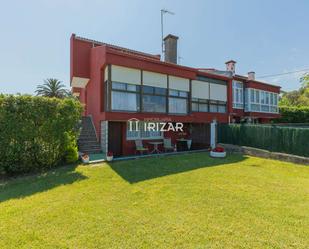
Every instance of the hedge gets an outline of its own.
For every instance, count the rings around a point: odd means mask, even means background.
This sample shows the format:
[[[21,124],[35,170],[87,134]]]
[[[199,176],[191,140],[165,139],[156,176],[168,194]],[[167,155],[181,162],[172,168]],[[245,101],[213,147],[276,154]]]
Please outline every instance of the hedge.
[[[281,118],[275,119],[274,122],[279,123],[309,123],[309,107],[296,107],[282,106],[278,109],[280,110]]]
[[[302,156],[309,156],[309,148],[308,144],[309,138],[309,128],[303,128],[287,127],[259,125],[237,124],[220,124],[218,127],[218,141],[224,143],[247,146],[263,149],[275,152],[280,152],[284,153],[297,155]]]
[[[41,97],[25,96],[0,95],[0,157],[0,173],[13,174],[24,173],[38,171],[56,166],[67,158],[76,158],[76,140],[79,130],[78,125],[82,110],[80,103],[74,99],[62,99]]]

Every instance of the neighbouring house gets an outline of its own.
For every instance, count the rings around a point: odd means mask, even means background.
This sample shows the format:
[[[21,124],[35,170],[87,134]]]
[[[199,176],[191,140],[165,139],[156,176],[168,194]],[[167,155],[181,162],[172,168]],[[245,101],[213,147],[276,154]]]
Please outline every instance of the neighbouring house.
[[[142,140],[145,145],[151,141],[157,141],[166,138],[170,138],[173,145],[177,144],[178,149],[184,149],[179,142],[186,139],[192,141],[190,149],[199,149],[208,148],[210,141],[210,124],[214,119],[219,123],[246,122],[266,123],[275,118],[279,117],[278,106],[278,96],[280,92],[280,87],[255,80],[255,73],[250,71],[246,77],[235,73],[236,62],[232,60],[226,62],[226,70],[187,67],[177,64],[177,43],[178,37],[171,35],[166,36],[164,40],[165,46],[164,62],[159,56],[136,51],[80,37],[73,34],[71,38],[71,55],[70,59],[72,92],[85,105],[83,123],[85,131],[82,140],[87,143],[87,138],[92,139],[93,144],[83,150],[88,152],[111,151],[117,156],[134,154],[136,146],[135,141]],[[183,122],[184,126],[183,132],[137,131],[129,130],[127,122],[131,118],[141,120],[140,124],[151,121]],[[92,128],[96,136],[88,138]]]

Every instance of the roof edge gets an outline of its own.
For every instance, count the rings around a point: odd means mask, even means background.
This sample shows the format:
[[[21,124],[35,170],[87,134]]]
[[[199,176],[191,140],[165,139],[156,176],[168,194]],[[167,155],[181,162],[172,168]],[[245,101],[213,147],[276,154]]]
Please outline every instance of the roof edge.
[[[152,59],[160,60],[158,56],[159,55],[155,55],[138,51],[134,50],[119,46],[107,43],[102,42],[95,40],[90,39],[79,36],[73,33],[72,36],[74,39],[83,41],[87,42],[92,43],[99,46],[107,46],[118,50],[122,50],[126,51],[130,53],[141,55],[147,57],[154,58]]]

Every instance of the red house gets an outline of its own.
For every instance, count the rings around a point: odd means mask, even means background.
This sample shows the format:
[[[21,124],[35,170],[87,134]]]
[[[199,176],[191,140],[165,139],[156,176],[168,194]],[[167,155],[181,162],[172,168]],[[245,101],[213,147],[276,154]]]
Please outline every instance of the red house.
[[[152,151],[153,141],[161,141],[165,138],[170,139],[172,146],[177,145],[177,150],[189,148],[182,145],[184,141],[190,143],[189,149],[202,149],[207,148],[210,142],[210,123],[214,120],[220,123],[242,122],[267,122],[279,116],[278,109],[278,98],[280,87],[256,81],[254,72],[250,72],[247,77],[235,74],[235,61],[226,61],[226,70],[206,69],[188,67],[177,64],[177,36],[169,35],[164,39],[165,45],[165,61],[161,60],[160,55],[153,55],[79,37],[72,34],[70,47],[71,85],[73,94],[77,96],[84,105],[84,126],[94,126],[96,141],[91,140],[100,144],[83,150],[86,152],[111,151],[117,156],[134,154],[136,150],[136,141],[142,141],[143,145]],[[183,123],[183,132],[165,131],[147,131],[140,129],[129,130],[128,119],[140,120],[139,125],[143,126],[149,122],[156,122]],[[83,140],[86,144],[89,133],[85,132]],[[163,145],[159,145],[159,150],[163,150]]]

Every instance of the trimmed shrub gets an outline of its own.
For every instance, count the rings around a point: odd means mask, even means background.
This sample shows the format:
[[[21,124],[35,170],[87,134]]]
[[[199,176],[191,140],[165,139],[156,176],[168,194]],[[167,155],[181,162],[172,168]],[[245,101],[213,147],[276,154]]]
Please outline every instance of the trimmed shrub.
[[[66,152],[65,159],[66,163],[73,163],[77,161],[79,157],[78,153],[78,149],[77,146],[72,146],[70,147],[66,150]]]
[[[309,157],[309,148],[308,144],[309,138],[309,128],[282,127],[278,126],[262,125],[256,125],[224,124],[220,124],[218,128],[218,141],[224,143],[247,146],[263,149],[275,152],[280,152],[290,154]]]
[[[278,109],[280,110],[281,118],[275,119],[274,122],[277,123],[309,123],[309,107],[296,107],[282,106]]]
[[[75,141],[79,131],[78,124],[81,116],[82,108],[78,100],[70,99],[63,99],[40,97],[24,96],[0,95],[0,153],[1,157],[0,164],[0,172],[3,171],[8,174],[16,174],[42,170],[53,167],[63,161],[66,154],[66,150],[71,146],[73,140]]]
[[[64,135],[66,136],[66,140],[67,148],[65,150],[65,161],[70,164],[76,162],[78,159],[79,158],[77,145],[76,142],[76,138],[71,136],[67,133]]]

